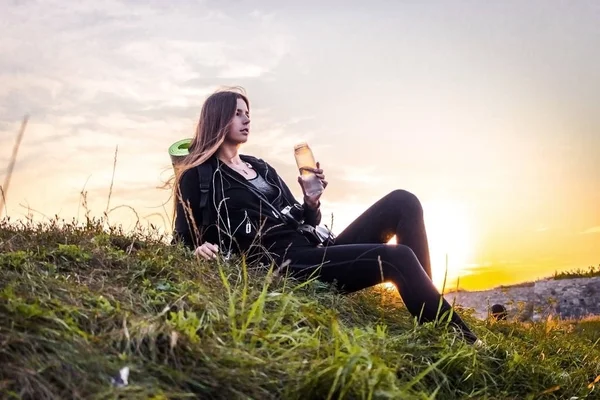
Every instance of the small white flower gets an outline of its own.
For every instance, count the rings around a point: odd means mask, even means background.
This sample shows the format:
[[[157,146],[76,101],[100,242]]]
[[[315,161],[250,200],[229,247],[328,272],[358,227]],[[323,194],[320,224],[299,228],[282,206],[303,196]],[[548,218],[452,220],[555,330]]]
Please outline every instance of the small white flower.
[[[119,372],[119,376],[111,378],[111,383],[116,386],[119,387],[127,386],[128,384],[129,367],[123,367]]]

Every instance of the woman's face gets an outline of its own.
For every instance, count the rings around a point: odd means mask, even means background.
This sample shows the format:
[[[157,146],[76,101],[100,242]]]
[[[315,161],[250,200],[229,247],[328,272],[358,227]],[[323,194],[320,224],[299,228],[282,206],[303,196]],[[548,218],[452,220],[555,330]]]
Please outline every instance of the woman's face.
[[[243,99],[237,99],[237,105],[235,114],[231,122],[229,131],[226,138],[229,141],[235,143],[244,143],[247,141],[250,130],[250,124],[249,111],[247,106]]]

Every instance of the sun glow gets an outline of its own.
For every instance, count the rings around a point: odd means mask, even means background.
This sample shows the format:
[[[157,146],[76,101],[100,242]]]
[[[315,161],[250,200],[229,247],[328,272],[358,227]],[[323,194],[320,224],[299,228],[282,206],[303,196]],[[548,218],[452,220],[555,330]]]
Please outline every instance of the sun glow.
[[[428,237],[432,268],[432,272],[434,284],[441,290],[444,284],[444,278],[447,270],[446,285],[445,290],[452,286],[459,276],[465,273],[465,268],[469,263],[472,256],[475,243],[472,229],[472,225],[466,205],[447,201],[433,201],[423,204],[425,223]]]
[[[447,273],[445,289],[455,288],[457,278],[468,274],[468,266],[472,264],[471,260],[475,244],[475,236],[472,228],[473,224],[467,205],[449,200],[437,200],[433,201],[423,201],[424,216],[429,246],[432,267],[433,283],[440,291],[444,286],[444,276],[446,272],[446,256],[447,258]],[[329,209],[336,209],[336,215],[334,227],[338,228],[333,230],[338,233],[364,210],[367,206],[358,204],[326,204],[323,219],[329,226]],[[381,288],[390,289],[396,288],[392,283],[383,283]],[[395,236],[387,243],[392,244],[397,243]]]

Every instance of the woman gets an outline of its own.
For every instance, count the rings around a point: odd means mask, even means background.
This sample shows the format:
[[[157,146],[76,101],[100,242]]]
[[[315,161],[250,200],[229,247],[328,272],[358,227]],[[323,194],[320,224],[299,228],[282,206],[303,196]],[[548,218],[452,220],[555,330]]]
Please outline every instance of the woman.
[[[176,168],[175,192],[176,200],[174,240],[182,242],[206,259],[214,258],[220,253],[243,253],[252,260],[285,266],[290,275],[301,279],[316,276],[320,281],[331,282],[336,281],[341,291],[348,293],[389,281],[395,284],[409,312],[422,322],[432,321],[450,311],[451,307],[432,284],[429,252],[421,205],[418,199],[407,191],[395,190],[375,203],[338,235],[333,245],[323,246],[311,236],[298,231],[295,219],[314,227],[320,223],[320,195],[308,196],[304,191],[303,205],[299,204],[273,167],[264,161],[238,152],[240,145],[247,141],[250,131],[249,101],[243,94],[235,91],[219,91],[210,96],[203,105],[196,133],[190,145],[189,154]],[[452,311],[450,319],[470,344],[478,340],[458,315]],[[210,166],[209,188],[201,195],[199,166]],[[298,215],[292,218],[281,212],[285,207],[294,205]],[[327,182],[318,163],[314,171],[326,188]],[[386,244],[395,234],[399,245]],[[199,205],[204,198],[206,206],[201,209]],[[298,176],[298,182],[302,188],[302,180]]]

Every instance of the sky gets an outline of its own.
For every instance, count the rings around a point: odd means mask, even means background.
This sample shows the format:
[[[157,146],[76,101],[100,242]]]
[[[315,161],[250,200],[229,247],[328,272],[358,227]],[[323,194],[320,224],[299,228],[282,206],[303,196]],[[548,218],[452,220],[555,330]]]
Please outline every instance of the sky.
[[[417,194],[423,205],[436,285],[441,288],[447,270],[447,286],[476,290],[544,278],[558,271],[600,266],[600,3],[596,1],[354,1],[108,1],[0,0],[0,184],[6,180],[6,171],[23,116],[30,116],[5,198],[10,219],[83,219],[82,190],[92,217],[109,210],[109,222],[131,228],[136,221],[169,229],[170,193],[160,188],[173,172],[167,150],[171,143],[192,136],[205,97],[224,86],[243,86],[251,101],[252,133],[240,153],[256,155],[274,166],[300,200],[292,145],[308,140],[330,183],[322,199],[323,220],[337,233],[380,197],[398,188]]]

